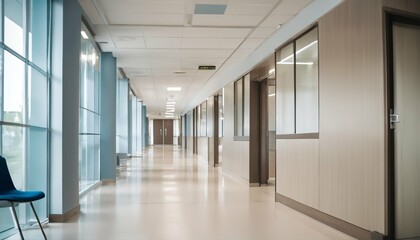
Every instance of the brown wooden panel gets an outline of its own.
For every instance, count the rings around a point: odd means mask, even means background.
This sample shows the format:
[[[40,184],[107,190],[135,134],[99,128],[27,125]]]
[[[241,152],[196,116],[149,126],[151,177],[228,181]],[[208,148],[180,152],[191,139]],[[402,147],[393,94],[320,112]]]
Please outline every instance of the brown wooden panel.
[[[163,144],[163,120],[159,119],[154,119],[153,122],[153,144]]]
[[[259,184],[260,182],[260,144],[259,123],[260,119],[259,114],[259,82],[251,81],[250,84],[250,134],[249,140],[250,154],[249,159],[250,163],[249,168],[249,180],[250,184],[256,183]]]
[[[268,145],[269,147],[268,134],[268,93],[267,78],[259,83],[259,97],[260,101],[259,108],[259,114],[260,120],[259,124],[260,144],[260,151],[259,149],[260,154],[259,158],[260,162],[260,184],[267,184],[269,176],[269,164]]]
[[[163,120],[163,124],[164,128],[163,133],[164,131],[164,139],[163,144],[168,145],[173,145],[173,120],[171,119],[167,119],[169,120]]]

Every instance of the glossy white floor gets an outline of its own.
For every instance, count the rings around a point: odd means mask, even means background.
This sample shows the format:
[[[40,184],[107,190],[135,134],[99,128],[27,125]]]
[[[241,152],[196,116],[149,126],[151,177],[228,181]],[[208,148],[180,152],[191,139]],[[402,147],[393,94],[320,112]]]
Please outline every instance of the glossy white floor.
[[[171,240],[254,240],[277,239],[353,239],[348,236],[274,201],[274,187],[250,188],[245,181],[230,176],[224,175],[220,169],[209,168],[204,161],[178,147],[166,146],[155,146],[147,149],[142,158],[136,158],[123,162],[125,166],[121,167],[117,183],[113,185],[102,186],[90,192],[80,200],[81,208],[81,214],[72,218],[69,222],[64,224],[50,223],[45,230],[49,239],[130,239]],[[25,239],[40,239],[42,236],[39,229],[24,230]],[[11,237],[11,239],[20,239],[18,234]]]

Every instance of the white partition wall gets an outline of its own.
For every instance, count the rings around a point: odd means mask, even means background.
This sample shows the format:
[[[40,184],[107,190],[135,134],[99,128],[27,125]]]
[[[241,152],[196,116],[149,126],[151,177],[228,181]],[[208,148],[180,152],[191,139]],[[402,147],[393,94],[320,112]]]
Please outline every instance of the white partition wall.
[[[249,141],[234,141],[234,120],[234,84],[232,83],[227,85],[224,89],[224,107],[223,148],[222,158],[223,160],[223,171],[227,172],[240,177],[248,181],[249,179]]]

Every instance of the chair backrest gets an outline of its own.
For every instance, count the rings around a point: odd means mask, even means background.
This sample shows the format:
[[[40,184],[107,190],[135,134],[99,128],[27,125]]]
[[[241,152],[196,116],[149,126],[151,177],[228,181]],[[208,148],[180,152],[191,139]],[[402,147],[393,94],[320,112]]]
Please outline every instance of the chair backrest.
[[[0,193],[6,192],[9,191],[14,190],[16,189],[14,185],[9,171],[7,165],[6,160],[4,157],[0,156]]]

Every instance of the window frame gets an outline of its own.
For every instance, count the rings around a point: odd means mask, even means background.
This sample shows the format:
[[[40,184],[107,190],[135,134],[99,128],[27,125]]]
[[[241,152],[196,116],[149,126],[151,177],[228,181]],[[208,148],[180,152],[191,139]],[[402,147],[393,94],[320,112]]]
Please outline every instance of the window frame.
[[[277,132],[278,126],[278,122],[277,118],[279,113],[276,113],[276,139],[319,139],[320,113],[320,88],[319,67],[320,63],[319,58],[319,28],[318,24],[315,24],[293,38],[283,44],[275,50],[276,89],[275,88],[276,94],[276,98],[278,97],[277,93],[278,93],[279,84],[277,84],[278,79],[277,75],[279,71],[277,67],[277,53],[286,47],[291,43],[293,47],[293,67],[294,97],[294,133],[288,133],[280,134]],[[296,124],[297,126],[296,115],[297,110],[296,101],[297,92],[296,89],[297,76],[296,65],[296,42],[307,34],[314,30],[318,31],[317,32],[317,59],[318,63],[317,78],[318,83],[317,86],[317,96],[318,100],[317,109],[318,114],[317,115],[317,131],[315,132],[301,133],[297,133],[297,129]],[[276,99],[276,111],[277,109],[277,101]]]

